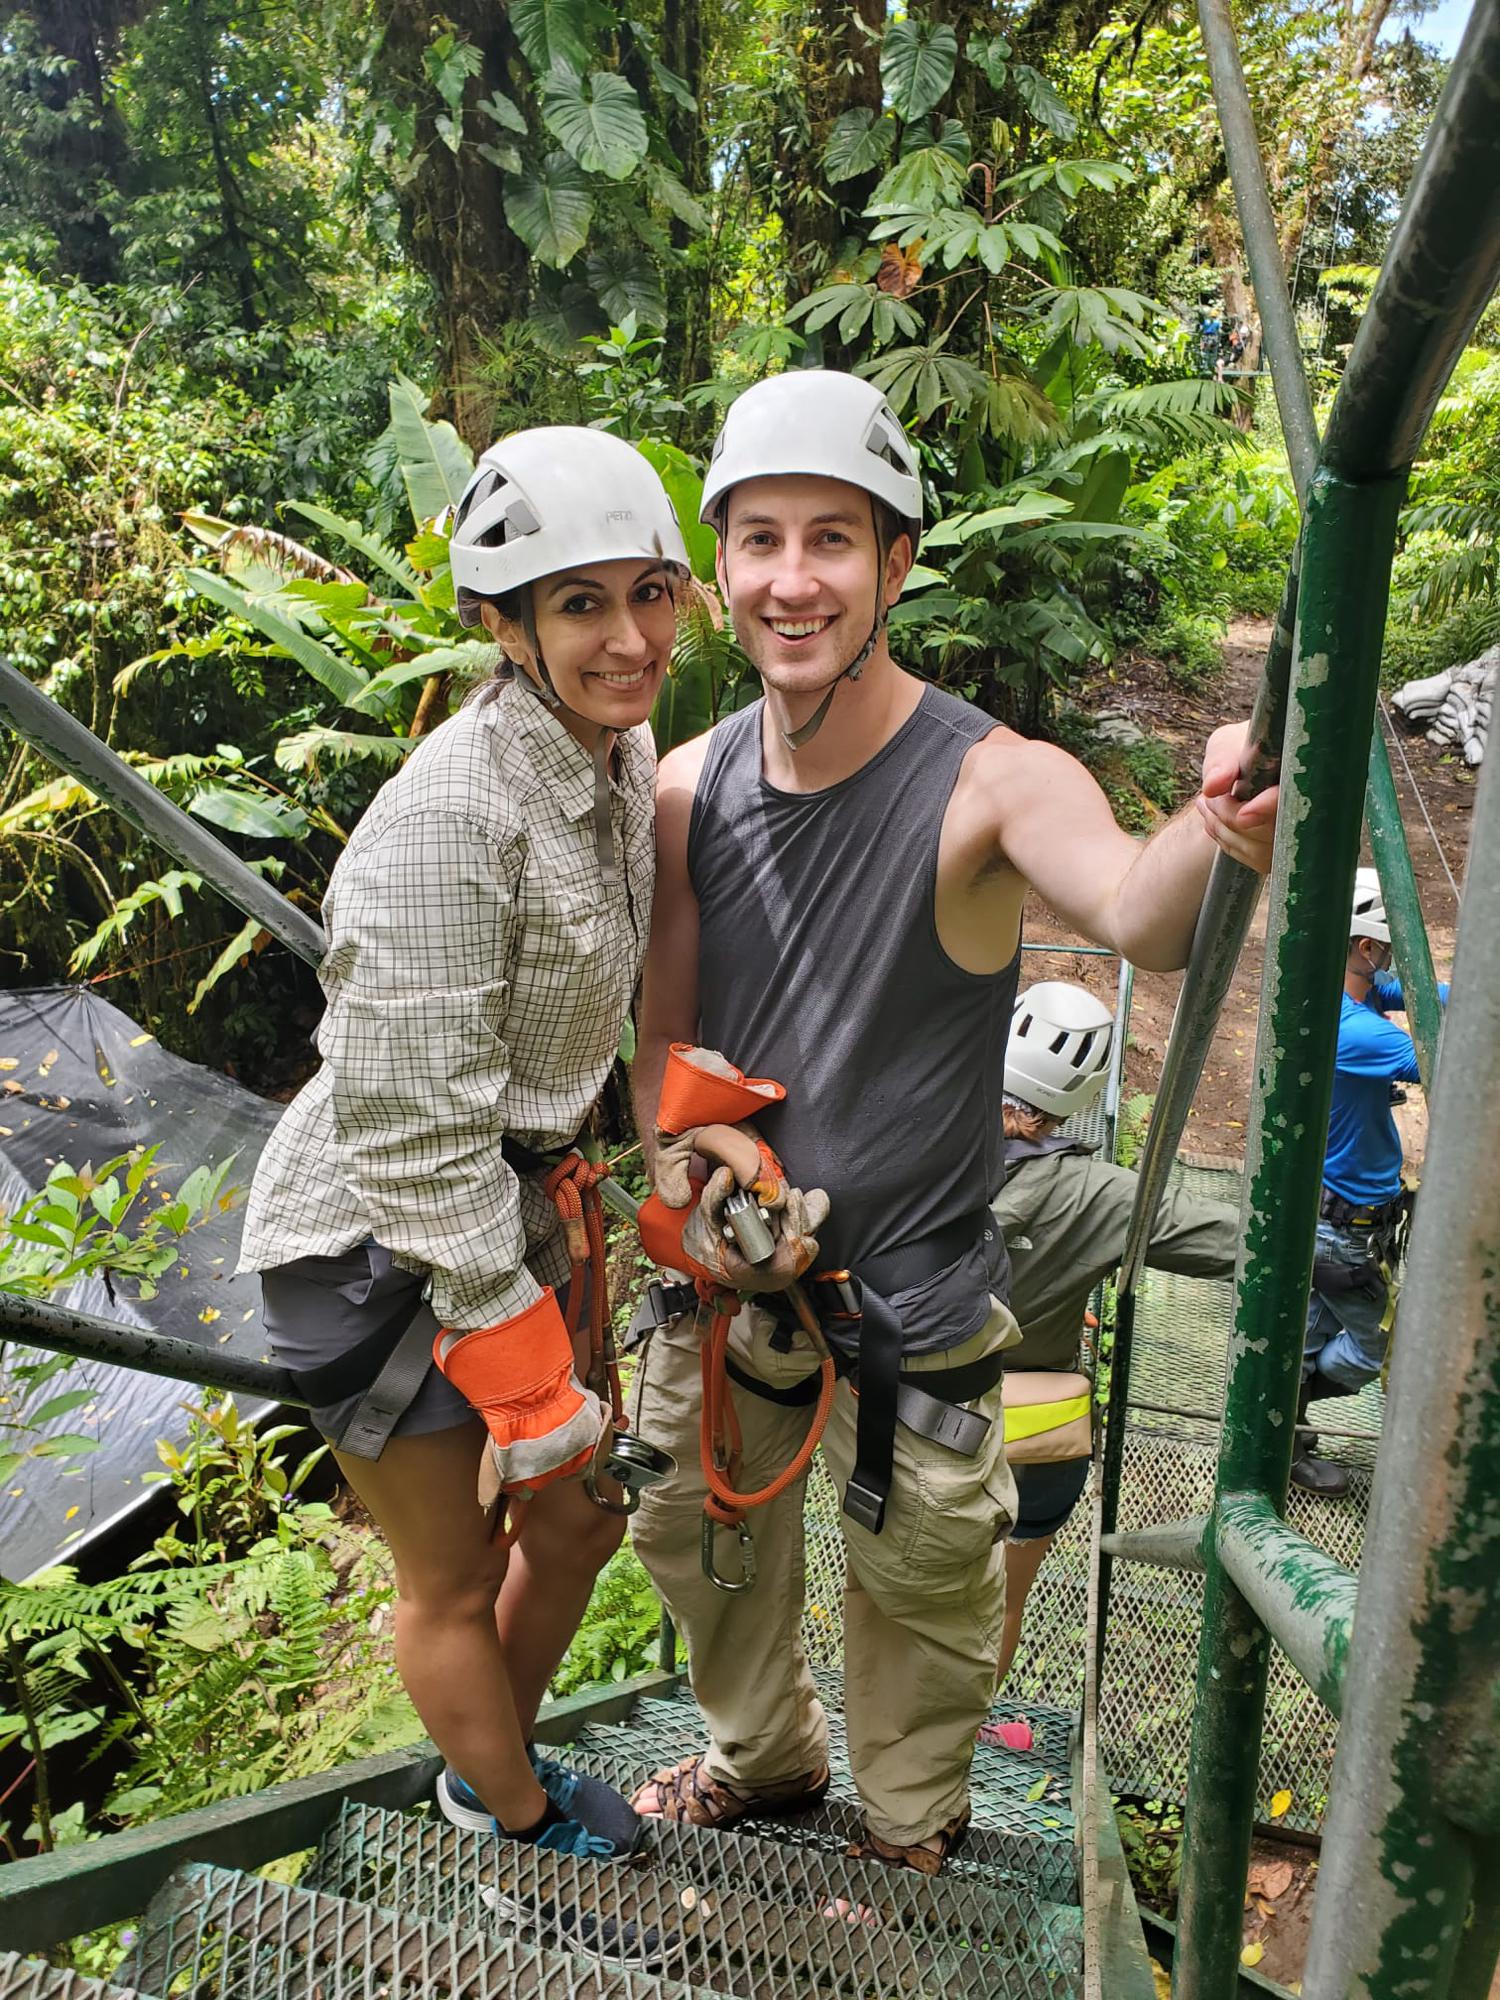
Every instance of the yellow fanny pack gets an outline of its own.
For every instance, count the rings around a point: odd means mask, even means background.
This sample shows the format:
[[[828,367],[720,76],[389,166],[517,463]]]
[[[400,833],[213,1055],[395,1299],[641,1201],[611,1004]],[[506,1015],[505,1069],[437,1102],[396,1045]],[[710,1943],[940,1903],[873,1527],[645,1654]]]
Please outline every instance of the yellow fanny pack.
[[[1006,1457],[1011,1464],[1056,1463],[1089,1456],[1092,1443],[1092,1392],[1088,1378],[1080,1374],[1041,1370],[1007,1371],[1003,1379],[1003,1390]]]

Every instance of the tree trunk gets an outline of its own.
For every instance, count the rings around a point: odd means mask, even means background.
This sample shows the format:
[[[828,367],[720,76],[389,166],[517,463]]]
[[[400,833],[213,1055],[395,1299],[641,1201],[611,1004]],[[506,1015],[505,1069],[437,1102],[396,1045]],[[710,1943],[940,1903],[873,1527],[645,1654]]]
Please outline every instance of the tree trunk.
[[[0,7],[0,33],[7,19],[28,20],[40,48],[66,63],[48,75],[37,71],[29,81],[39,103],[53,116],[46,140],[27,138],[21,142],[44,184],[47,210],[36,217],[56,232],[61,268],[92,286],[112,282],[117,274],[116,246],[110,228],[108,197],[122,189],[129,161],[125,126],[104,84],[123,32],[151,4],[151,0],[34,0],[32,5]],[[69,115],[82,99],[88,104],[88,117]]]
[[[696,116],[666,93],[659,93],[659,108],[668,141],[679,164],[681,181],[691,194],[703,201],[711,195],[703,99],[707,72],[700,0],[664,0],[662,23],[662,59],[685,83],[700,107]],[[674,255],[667,277],[668,320],[664,356],[679,394],[709,374],[713,267],[707,244],[682,220],[674,215],[668,228]]]
[[[469,39],[482,55],[482,68],[468,83],[464,103],[470,108],[498,88],[523,106],[530,104],[529,76],[506,18],[506,10],[485,0],[450,0],[440,9],[421,0],[377,0],[377,15],[385,27],[384,58],[390,91],[416,108],[417,169],[397,192],[410,254],[433,285],[439,303],[447,400],[455,427],[475,451],[491,443],[495,395],[483,379],[484,345],[507,323],[525,315],[529,300],[529,255],[504,218],[502,173],[480,155],[477,142],[492,136],[476,129],[484,120],[471,109],[464,142],[454,154],[436,132],[435,114],[444,108],[422,67],[422,54],[440,24]]]
[[[806,108],[807,134],[804,145],[786,149],[778,165],[782,185],[804,198],[785,201],[781,209],[783,242],[795,296],[802,296],[832,276],[842,249],[857,250],[866,241],[868,225],[862,213],[880,177],[876,172],[829,187],[821,169],[822,156],[835,123],[844,112],[866,105],[879,115],[882,107],[879,54],[887,10],[883,0],[813,0],[800,58],[802,96]],[[821,364],[831,368],[849,367],[854,354],[840,343],[832,325],[821,334]]]

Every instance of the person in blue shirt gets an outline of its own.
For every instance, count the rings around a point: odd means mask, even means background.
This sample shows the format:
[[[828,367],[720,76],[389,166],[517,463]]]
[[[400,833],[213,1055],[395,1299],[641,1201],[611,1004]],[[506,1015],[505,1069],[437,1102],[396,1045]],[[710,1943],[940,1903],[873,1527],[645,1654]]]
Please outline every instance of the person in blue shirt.
[[[1390,930],[1375,869],[1357,870],[1337,1048],[1335,1077],[1306,1331],[1298,1423],[1305,1426],[1309,1401],[1355,1394],[1382,1369],[1394,1313],[1393,1273],[1399,1262],[1411,1197],[1402,1179],[1402,1146],[1390,1105],[1397,1084],[1420,1081],[1415,1044],[1407,1031],[1387,1017],[1405,1008],[1401,984],[1391,973]],[[1348,1492],[1350,1470],[1319,1455],[1317,1437],[1303,1428],[1290,1477],[1305,1489],[1332,1497]],[[1446,1003],[1447,983],[1438,992]]]

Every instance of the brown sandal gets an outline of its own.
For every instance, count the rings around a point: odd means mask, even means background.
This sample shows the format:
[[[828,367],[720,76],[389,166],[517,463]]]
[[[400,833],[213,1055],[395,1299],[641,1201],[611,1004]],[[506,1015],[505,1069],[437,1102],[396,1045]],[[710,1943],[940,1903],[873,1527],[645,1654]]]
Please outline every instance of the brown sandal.
[[[920,1842],[902,1846],[881,1840],[868,1831],[845,1851],[848,1859],[874,1861],[889,1867],[908,1869],[930,1876],[937,1875],[962,1842],[970,1822],[970,1808],[966,1805],[960,1813],[938,1830],[935,1836],[941,1844],[936,1850]]]
[[[772,1791],[742,1792],[705,1773],[706,1756],[698,1753],[656,1773],[637,1790],[631,1802],[639,1815],[710,1828],[728,1828],[746,1819],[777,1818],[810,1810],[821,1802],[830,1787],[830,1772],[826,1765],[793,1786]]]

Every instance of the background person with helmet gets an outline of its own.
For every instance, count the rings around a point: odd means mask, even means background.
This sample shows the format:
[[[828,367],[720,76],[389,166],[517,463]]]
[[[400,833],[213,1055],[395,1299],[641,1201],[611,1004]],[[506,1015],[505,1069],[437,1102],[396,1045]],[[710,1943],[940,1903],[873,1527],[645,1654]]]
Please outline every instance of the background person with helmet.
[[[652,905],[654,745],[646,722],[674,646],[676,580],[688,567],[681,531],[657,475],[629,444],[598,431],[555,426],[511,436],[484,453],[455,513],[450,556],[462,619],[496,639],[505,656],[496,678],[416,748],[367,809],[333,873],[324,907],[322,1066],[290,1106],[261,1158],[250,1197],[241,1268],[261,1270],[271,1349],[297,1375],[345,1476],[390,1542],[397,1567],[396,1659],[405,1686],[448,1763],[438,1794],[447,1817],[579,1856],[627,1853],[641,1828],[620,1794],[528,1752],[535,1712],[624,1524],[584,1492],[605,1417],[553,1291],[571,1268],[560,1225],[529,1151],[569,1148],[595,1108],[637,986]],[[525,1500],[524,1525],[508,1551],[475,1492],[480,1466],[503,1515]]]
[[[1400,1261],[1411,1200],[1402,1180],[1402,1145],[1391,1107],[1392,1086],[1420,1080],[1415,1042],[1387,1015],[1405,1009],[1400,981],[1390,974],[1391,936],[1376,869],[1357,869],[1341,1008],[1331,1112],[1308,1312],[1298,1422],[1305,1425],[1309,1401],[1352,1395],[1381,1372],[1395,1310],[1394,1278]],[[1338,1496],[1350,1488],[1350,1469],[1320,1455],[1317,1436],[1302,1430],[1291,1472],[1292,1481],[1309,1491]],[[1445,1005],[1449,989],[1445,981],[1437,989]]]
[[[854,375],[808,370],[763,380],[731,405],[704,484],[703,516],[720,534],[719,575],[737,636],[762,677],[765,698],[664,759],[658,782],[658,886],[634,1080],[642,1131],[651,1132],[671,1043],[697,1044],[786,1089],[756,1120],[792,1182],[830,1196],[813,1234],[767,1278],[727,1246],[716,1278],[759,1302],[739,1314],[730,1345],[745,1491],[784,1469],[811,1424],[809,1338],[764,1291],[805,1267],[822,1326],[844,1372],[834,1391],[822,1448],[844,1503],[847,1740],[867,1830],[855,1852],[928,1873],[938,1871],[965,1829],[974,1734],[990,1703],[1003,1624],[1005,1535],[1016,1509],[1005,1458],[999,1358],[1017,1330],[1004,1304],[1004,1250],[988,1208],[1002,1181],[1000,1093],[1026,887],[1033,884],[1068,922],[1151,968],[1184,964],[1217,842],[1262,872],[1269,866],[1275,797],[1231,801],[1243,731],[1222,731],[1210,744],[1201,799],[1142,846],[1118,828],[1093,778],[1059,748],[1027,741],[892,661],[885,628],[921,535],[922,488],[913,448],[880,392]],[[721,1826],[814,1803],[827,1789],[826,1725],[800,1644],[803,1564],[800,1481],[750,1517],[759,1583],[731,1596],[706,1576],[701,1557],[705,1483],[697,1467],[700,1337],[686,1314],[653,1340],[637,1408],[640,1427],[678,1456],[679,1474],[644,1495],[633,1539],[688,1641],[693,1687],[710,1725],[711,1749],[657,1774],[636,1796],[639,1810]],[[691,1217],[677,1133],[656,1186],[662,1204]],[[701,1233],[720,1241],[717,1210]]]
[[[1095,1147],[1058,1129],[1096,1100],[1107,1080],[1114,1023],[1109,1008],[1080,985],[1043,981],[1019,995],[1006,1049],[1004,1073],[1005,1184],[991,1207],[1010,1254],[1010,1302],[1022,1339],[1005,1357],[1009,1454],[1019,1489],[1019,1510],[1006,1550],[1006,1607],[996,1676],[1003,1681],[1019,1641],[1027,1595],[1055,1538],[1085,1488],[1089,1466],[1090,1422],[1077,1411],[1090,1386],[1077,1371],[1084,1315],[1094,1286],[1118,1269],[1137,1187],[1134,1171],[1094,1159]],[[1239,1239],[1238,1209],[1169,1186],[1160,1205],[1146,1252],[1149,1267],[1200,1277],[1232,1278]]]

